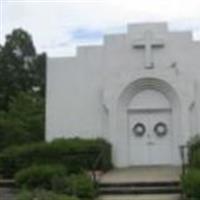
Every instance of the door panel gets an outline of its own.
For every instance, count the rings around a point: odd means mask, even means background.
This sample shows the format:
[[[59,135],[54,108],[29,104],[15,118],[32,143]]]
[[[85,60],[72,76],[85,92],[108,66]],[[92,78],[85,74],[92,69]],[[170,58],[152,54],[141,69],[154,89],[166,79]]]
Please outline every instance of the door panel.
[[[172,161],[172,154],[171,156],[172,148],[171,150],[172,145],[172,141],[171,116],[171,109],[167,110],[139,110],[128,113],[128,117],[129,135],[130,136],[129,145],[129,151],[130,163],[133,165],[155,165],[170,164]],[[167,131],[166,135],[158,136],[155,131],[155,127],[160,121],[166,125]],[[145,134],[139,136],[134,132],[133,127],[138,123],[144,124],[145,130]],[[158,126],[160,134],[164,130],[162,126]]]
[[[171,118],[171,112],[169,109],[168,111],[156,112],[149,114],[149,119],[150,123],[149,126],[149,130],[151,137],[152,145],[149,145],[149,151],[150,161],[152,165],[166,164],[170,164],[171,161],[172,163],[171,147],[172,149],[172,139]],[[166,135],[160,136],[157,135],[154,129],[157,124],[160,123],[160,122],[165,124],[166,126]]]
[[[129,142],[130,152],[130,156],[129,154],[131,164],[136,165],[148,165],[149,161],[148,150],[148,146],[146,145],[148,141],[147,134],[147,130],[146,124],[148,124],[148,119],[146,115],[144,113],[140,112],[134,113],[136,112],[129,114],[129,130],[130,138]],[[144,124],[146,130],[143,136],[136,136],[134,132],[133,133],[133,128],[138,122]]]

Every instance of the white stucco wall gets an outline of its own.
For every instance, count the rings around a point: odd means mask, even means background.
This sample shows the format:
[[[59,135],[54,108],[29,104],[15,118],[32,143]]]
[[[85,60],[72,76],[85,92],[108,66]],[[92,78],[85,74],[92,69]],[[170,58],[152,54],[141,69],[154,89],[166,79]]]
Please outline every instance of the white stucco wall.
[[[118,111],[118,106],[124,104],[120,98],[125,101],[134,96],[133,94],[148,89],[148,84],[150,85],[150,89],[155,89],[172,99],[169,89],[171,87],[175,91],[180,101],[175,107],[180,107],[179,115],[173,115],[174,124],[179,123],[179,128],[173,128],[176,133],[175,141],[176,149],[180,145],[185,143],[192,134],[191,129],[195,132],[200,132],[200,45],[200,41],[192,41],[192,34],[188,32],[169,32],[166,24],[157,24],[149,24],[129,25],[127,33],[116,35],[105,35],[103,46],[94,46],[78,47],[76,57],[66,58],[48,58],[47,77],[47,93],[46,116],[46,139],[51,140],[56,137],[103,137],[109,140],[113,145],[113,153],[114,163],[118,166],[130,166],[127,150],[126,148],[127,144],[121,133],[126,131],[124,114]],[[164,47],[152,50],[152,58],[154,65],[154,69],[145,69],[144,49],[137,49],[133,47],[136,40],[143,37],[145,31],[151,31],[153,37],[163,39]],[[134,90],[134,81],[145,79],[145,81],[140,83]],[[153,102],[155,102],[153,94],[147,96]],[[123,91],[132,84],[127,94]],[[171,86],[170,87],[161,84],[162,80]],[[178,158],[174,158],[174,164],[179,162]],[[120,97],[123,93],[128,96],[123,98]],[[147,80],[153,80],[149,84]],[[162,105],[162,101],[157,103]],[[175,154],[179,154],[176,150]]]

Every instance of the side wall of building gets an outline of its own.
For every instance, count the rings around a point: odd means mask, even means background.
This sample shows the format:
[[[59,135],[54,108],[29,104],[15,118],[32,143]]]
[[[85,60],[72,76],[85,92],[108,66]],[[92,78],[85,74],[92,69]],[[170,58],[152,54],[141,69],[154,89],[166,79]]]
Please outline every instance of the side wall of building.
[[[46,136],[47,140],[51,140],[56,137],[85,137],[89,138],[94,137],[99,137],[106,134],[106,126],[102,124],[105,120],[105,111],[102,105],[102,63],[102,49],[98,47],[91,47],[82,51],[81,47],[78,51],[78,58],[48,58],[47,78],[47,82],[46,125]]]

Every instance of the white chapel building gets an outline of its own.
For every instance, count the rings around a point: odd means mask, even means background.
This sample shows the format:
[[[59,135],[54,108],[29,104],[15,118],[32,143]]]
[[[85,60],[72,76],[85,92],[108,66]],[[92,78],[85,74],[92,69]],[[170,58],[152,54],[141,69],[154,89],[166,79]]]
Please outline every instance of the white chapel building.
[[[136,24],[129,25],[127,29],[127,33],[122,34],[104,35],[104,45],[94,46],[84,46],[78,47],[76,56],[63,58],[48,58],[47,75],[47,94],[46,117],[46,139],[49,141],[55,138],[62,137],[69,138],[73,137],[88,138],[104,138],[112,144],[113,163],[117,167],[160,165],[180,165],[181,161],[179,149],[180,145],[184,145],[193,136],[200,132],[200,41],[193,41],[191,32],[171,32],[165,23]]]

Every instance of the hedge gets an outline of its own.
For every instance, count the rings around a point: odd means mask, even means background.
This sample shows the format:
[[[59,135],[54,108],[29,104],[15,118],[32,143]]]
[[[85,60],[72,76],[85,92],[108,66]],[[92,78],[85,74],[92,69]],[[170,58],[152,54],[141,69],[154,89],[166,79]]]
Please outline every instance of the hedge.
[[[16,172],[24,168],[26,168],[32,165],[45,164],[61,164],[65,166],[70,173],[74,172],[75,173],[79,172],[83,169],[89,170],[92,169],[100,154],[102,153],[101,157],[97,163],[97,169],[106,171],[112,167],[111,160],[111,145],[102,139],[83,139],[75,138],[73,139],[57,139],[49,143],[38,143],[26,145],[11,147],[1,152],[0,157],[0,170],[4,177],[13,177]]]
[[[28,168],[23,169],[16,173],[15,178],[16,182],[18,187],[22,188],[31,189],[40,188],[50,190],[54,189],[53,188],[53,181],[56,179],[61,179],[67,175],[66,170],[63,166],[59,165],[39,165],[37,166],[32,166]]]
[[[190,167],[200,168],[200,136],[198,135],[194,137],[190,140],[189,145],[189,153],[188,158],[189,156],[189,161]]]
[[[17,197],[17,200],[37,200],[35,199],[40,200],[79,200],[78,198],[69,196],[62,194],[57,194],[51,191],[41,190],[37,190],[39,189],[32,191],[24,190],[19,193]]]
[[[189,197],[193,199],[200,199],[200,169],[189,169],[186,174],[182,177],[182,186],[183,190],[187,197]]]
[[[190,167],[199,168],[200,170],[200,149],[198,149],[196,150],[191,153],[190,154],[189,160],[191,161],[189,161]]]
[[[83,174],[75,174],[70,176],[67,180],[68,193],[69,195],[73,195],[79,197],[81,199],[94,199],[94,198],[96,194],[96,189],[91,179],[88,175],[81,173]]]
[[[65,194],[72,196],[80,197],[81,199],[85,199],[89,200],[94,198],[96,194],[96,189],[94,184],[91,178],[88,174],[83,173],[79,174],[74,174],[68,175],[63,167],[59,165],[55,166],[37,165],[39,166],[34,166],[24,169],[20,171],[15,175],[15,179],[17,183],[18,188],[21,188],[29,190],[41,189],[50,190],[56,193]]]

